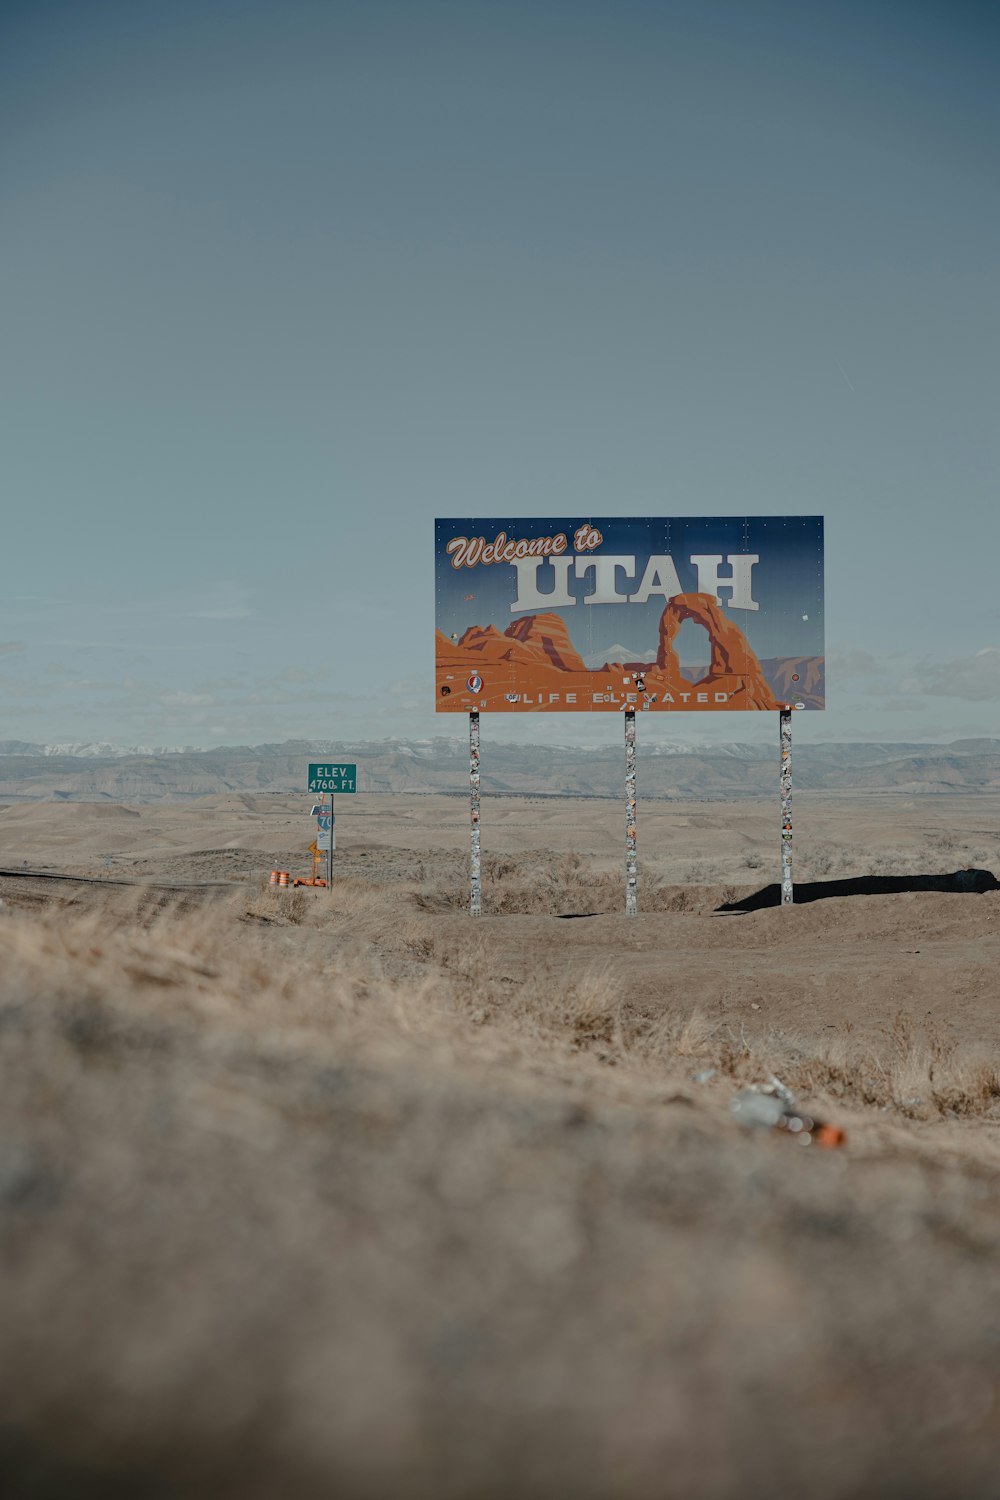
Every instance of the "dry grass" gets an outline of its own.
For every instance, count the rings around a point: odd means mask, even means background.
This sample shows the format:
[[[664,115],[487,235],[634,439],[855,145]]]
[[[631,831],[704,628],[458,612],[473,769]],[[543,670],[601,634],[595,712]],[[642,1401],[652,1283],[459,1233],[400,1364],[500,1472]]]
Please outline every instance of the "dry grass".
[[[181,902],[140,894],[0,914],[0,1108],[4,1342],[0,1474],[5,1495],[337,1496],[726,1497],[791,1487],[816,1496],[959,1497],[992,1492],[1000,1407],[992,1304],[1000,1226],[991,1197],[1000,1088],[995,1063],[897,1015],[875,1047],[843,1028],[821,1045],[671,1002],[636,1002],[618,964],[561,973],[541,963],[506,965],[486,924],[454,941],[447,888],[402,890],[344,881],[331,893],[256,891]],[[734,1089],[773,1074],[851,1129],[850,1153],[803,1152],[770,1132],[743,1133],[727,1111]],[[600,877],[570,857],[549,873],[493,864],[487,889],[495,910],[595,909]]]
[[[941,835],[936,835],[925,843],[912,848],[827,845],[818,849],[813,847],[796,854],[796,875],[803,880],[873,876],[925,875],[935,867],[942,872],[964,867],[991,868],[996,861],[997,849],[978,842]]]

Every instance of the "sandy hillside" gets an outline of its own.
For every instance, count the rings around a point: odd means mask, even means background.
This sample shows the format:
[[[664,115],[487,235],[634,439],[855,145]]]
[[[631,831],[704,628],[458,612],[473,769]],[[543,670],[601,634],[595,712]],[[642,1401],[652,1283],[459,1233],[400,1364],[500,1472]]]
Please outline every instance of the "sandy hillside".
[[[1000,1236],[1000,891],[920,888],[919,878],[976,868],[1000,877],[1000,798],[803,795],[796,805],[796,870],[820,900],[740,911],[777,873],[774,804],[640,804],[640,916],[622,917],[623,809],[593,799],[484,799],[484,918],[465,915],[468,808],[460,797],[340,798],[335,890],[273,893],[262,881],[272,865],[305,871],[309,798],[243,794],[172,805],[20,803],[0,812],[0,867],[90,875],[101,885],[0,876],[0,1206],[4,1495],[341,1496],[738,1497],[790,1489],[818,1497],[991,1495],[1000,1452],[1000,1323],[993,1309]],[[813,1118],[845,1129],[843,1148],[736,1122],[733,1098],[775,1074]],[[895,876],[912,888],[878,893]]]
[[[254,878],[280,860],[308,874],[312,796],[282,792],[206,796],[177,803],[29,802],[0,805],[0,866],[44,866],[88,874],[182,876],[185,858],[194,874]],[[955,869],[970,864],[993,866],[1000,857],[1000,793],[912,798],[897,792],[809,792],[795,796],[795,864],[799,878]],[[682,803],[642,799],[640,786],[639,856],[642,869],[652,882],[754,882],[776,878],[776,799]],[[362,860],[377,860],[384,879],[402,879],[416,857],[425,870],[460,871],[468,853],[468,797],[430,793],[361,795],[337,797],[338,869],[360,873]],[[623,802],[599,797],[492,797],[483,793],[483,854],[546,860],[550,854],[575,854],[608,871],[617,870],[623,857]]]

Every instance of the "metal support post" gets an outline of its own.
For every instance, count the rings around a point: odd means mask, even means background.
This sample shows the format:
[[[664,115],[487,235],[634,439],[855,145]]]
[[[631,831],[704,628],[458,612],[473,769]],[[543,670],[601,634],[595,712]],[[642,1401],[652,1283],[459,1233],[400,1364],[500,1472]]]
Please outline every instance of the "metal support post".
[[[791,709],[783,708],[780,712],[780,790],[781,812],[781,905],[794,903],[792,859],[792,786]]]
[[[334,794],[330,791],[330,822],[329,845],[327,853],[327,889],[332,892],[333,884],[333,849],[335,837]]]
[[[478,710],[469,713],[470,755],[470,810],[471,832],[470,863],[470,916],[481,916],[481,855],[480,832],[480,716]]]
[[[625,854],[626,883],[625,904],[625,917],[635,917],[637,908],[636,803],[636,750],[635,727],[636,718],[634,709],[628,707],[625,712],[626,785]]]

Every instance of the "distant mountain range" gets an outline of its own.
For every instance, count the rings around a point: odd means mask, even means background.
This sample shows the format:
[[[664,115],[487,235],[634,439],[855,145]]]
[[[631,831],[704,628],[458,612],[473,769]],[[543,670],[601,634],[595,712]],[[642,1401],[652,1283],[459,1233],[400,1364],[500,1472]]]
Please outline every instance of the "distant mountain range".
[[[106,742],[91,742],[73,741],[51,744],[40,744],[15,740],[0,741],[0,756],[25,755],[42,755],[46,757],[75,757],[89,759],[119,759],[127,757],[143,757],[192,753],[200,753],[197,747],[116,745]]]
[[[292,741],[254,746],[225,746],[209,749],[128,747],[99,744],[43,745],[20,741],[0,741],[0,803],[34,800],[144,802],[243,792],[305,792],[307,762],[328,757],[358,762],[360,791],[415,794],[441,792],[465,795],[468,788],[468,748],[463,738],[439,738],[416,741]],[[942,744],[807,744],[797,750],[794,763],[795,785],[802,790],[894,790],[917,796],[953,792],[1000,793],[1000,740],[983,738]],[[736,743],[695,747],[660,742],[640,745],[638,763],[640,796],[681,800],[723,800],[773,794],[777,776],[777,748]],[[615,746],[593,748],[487,743],[483,746],[482,785],[487,794],[621,796],[624,752]]]

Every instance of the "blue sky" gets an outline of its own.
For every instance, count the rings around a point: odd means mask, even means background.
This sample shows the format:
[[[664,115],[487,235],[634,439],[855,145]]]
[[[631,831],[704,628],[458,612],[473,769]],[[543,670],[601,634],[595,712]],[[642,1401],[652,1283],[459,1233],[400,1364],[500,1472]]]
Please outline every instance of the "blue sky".
[[[822,521],[815,517],[780,520],[747,517],[680,519],[585,517],[577,516],[519,522],[502,518],[440,518],[436,525],[436,622],[443,634],[456,638],[472,626],[492,626],[503,633],[520,614],[547,612],[554,606],[530,596],[522,603],[514,565],[490,562],[455,567],[447,545],[452,539],[482,537],[488,545],[502,532],[507,539],[562,536],[568,558],[597,558],[604,554],[631,559],[631,567],[616,569],[613,593],[637,595],[652,557],[671,559],[679,592],[697,591],[702,580],[692,557],[716,557],[721,581],[734,576],[731,559],[744,553],[753,559],[744,576],[753,610],[735,603],[743,594],[722,587],[718,596],[727,614],[743,631],[758,658],[823,655]],[[565,622],[571,641],[584,658],[623,659],[600,654],[625,644],[624,658],[651,661],[655,657],[666,593],[653,592],[645,602],[605,603],[592,608],[578,607],[597,593],[596,574],[585,567],[580,577],[575,564],[563,574],[572,605],[553,607]],[[709,662],[709,637],[704,628],[686,621],[678,648],[684,662]],[[552,565],[541,560],[529,575],[542,595],[553,592],[556,580]],[[574,552],[574,539],[582,523],[596,528],[600,538],[589,551]]]
[[[626,0],[357,0],[134,0],[77,4],[9,0],[0,10],[0,475],[0,738],[206,745],[308,736],[360,738],[457,732],[433,707],[434,515],[825,515],[828,710],[807,718],[812,738],[938,739],[1000,731],[1000,510],[997,504],[998,20],[992,4]],[[536,739],[611,738],[618,726],[551,717],[530,727]],[[672,736],[732,738],[733,725],[672,718]],[[772,735],[747,715],[738,736]],[[497,720],[490,735],[524,736]]]

